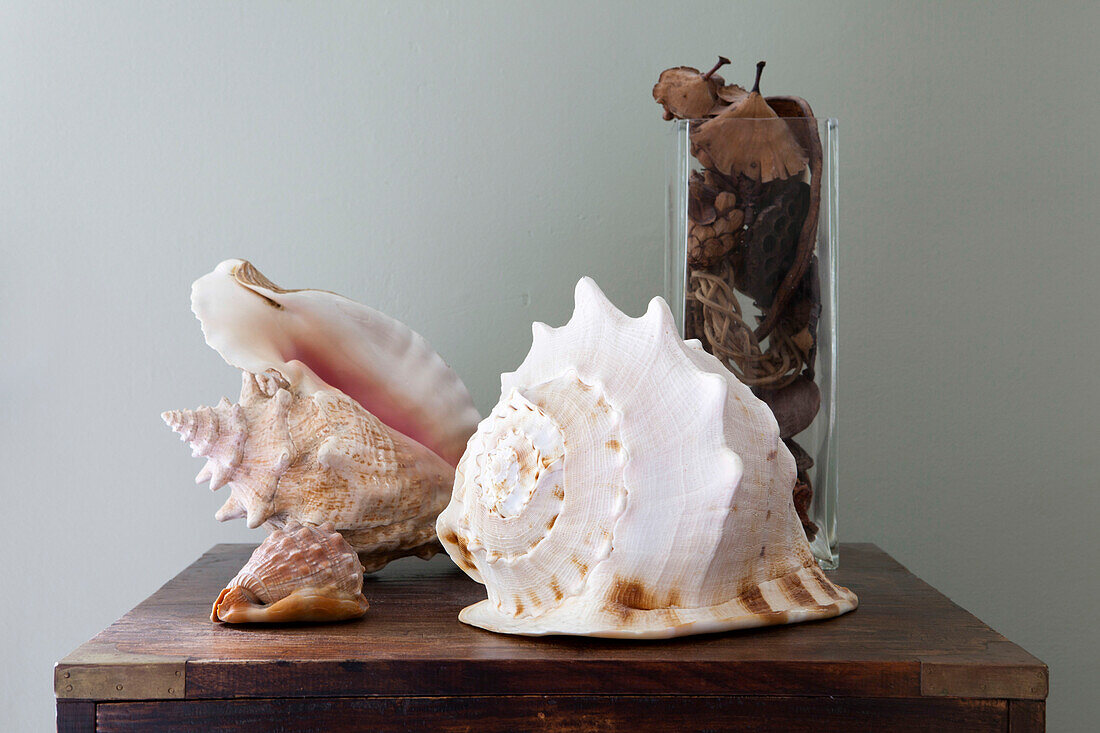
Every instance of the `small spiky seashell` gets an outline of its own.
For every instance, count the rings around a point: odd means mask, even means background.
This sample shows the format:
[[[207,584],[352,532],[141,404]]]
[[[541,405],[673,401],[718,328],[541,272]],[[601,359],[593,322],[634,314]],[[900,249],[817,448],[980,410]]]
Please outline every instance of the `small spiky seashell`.
[[[353,549],[329,522],[319,526],[290,522],[282,529],[274,531],[253,553],[250,559],[220,594],[212,607],[211,620],[232,623],[338,621],[362,616],[369,606],[362,592],[363,570]]]
[[[318,290],[288,290],[275,285],[249,262],[230,258],[192,284],[191,304],[207,342],[231,365],[256,375],[277,374],[294,395],[310,395],[319,391],[341,391],[387,426],[430,449],[455,466],[480,417],[463,382],[424,338],[404,324],[372,308],[330,292]]]
[[[575,313],[567,325],[553,330],[536,322],[531,350],[516,372],[502,375],[501,401],[479,426],[459,464],[451,502],[436,522],[438,535],[455,563],[486,587],[488,598],[461,611],[460,620],[492,631],[528,635],[567,634],[609,637],[660,638],[826,618],[855,609],[856,595],[831,583],[816,565],[790,497],[796,476],[795,462],[768,407],[695,341],[681,341],[666,302],[654,297],[645,316],[632,320],[614,307],[590,278],[577,283]]]
[[[233,405],[225,398],[215,407],[165,412],[162,416],[166,423],[193,447],[193,455],[208,459],[195,482],[209,481],[213,491],[229,484],[231,495],[215,516],[220,522],[244,516],[250,529],[266,524],[275,529],[292,521],[317,525],[330,521],[355,549],[369,572],[378,569],[393,559],[407,555],[429,557],[438,550],[433,521],[446,503],[453,480],[453,468],[433,451],[390,428],[342,392],[324,390],[305,396],[292,393],[279,373],[244,374],[239,402]]]

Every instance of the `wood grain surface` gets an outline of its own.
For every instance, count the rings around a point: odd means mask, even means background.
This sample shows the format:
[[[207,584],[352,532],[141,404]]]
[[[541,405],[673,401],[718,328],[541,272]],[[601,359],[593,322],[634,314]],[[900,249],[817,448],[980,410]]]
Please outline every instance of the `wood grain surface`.
[[[614,731],[752,731],[756,733],[827,733],[831,731],[857,732],[926,733],[930,730],[954,730],[972,733],[1003,733],[1006,701],[943,699],[928,700],[761,697],[757,698],[649,696],[598,697],[588,696],[469,696],[445,698],[325,698],[213,701],[174,701],[100,705],[97,720],[99,731],[220,731],[265,730],[293,731],[378,730],[427,731],[447,733],[497,731],[549,731],[579,733]]]
[[[210,604],[247,559],[253,546],[219,544],[126,615],[56,665],[59,728],[78,730],[92,712],[99,730],[165,728],[221,730],[225,721],[281,722],[281,730],[296,730],[295,715],[338,730],[349,721],[382,720],[400,710],[401,729],[465,730],[470,720],[524,719],[536,730],[643,730],[645,720],[664,720],[665,730],[703,728],[773,730],[760,721],[783,721],[776,730],[799,730],[798,719],[819,730],[861,730],[875,720],[890,720],[892,730],[920,730],[921,720],[956,721],[955,729],[1042,730],[1047,690],[1047,666],[955,604],[871,544],[843,545],[841,568],[828,575],[860,595],[859,610],[821,622],[659,641],[630,641],[564,637],[511,637],[486,632],[458,622],[459,609],[484,598],[484,589],[461,573],[444,555],[427,562],[407,557],[368,577],[363,589],[372,607],[362,619],[326,625],[227,626],[209,621]]]

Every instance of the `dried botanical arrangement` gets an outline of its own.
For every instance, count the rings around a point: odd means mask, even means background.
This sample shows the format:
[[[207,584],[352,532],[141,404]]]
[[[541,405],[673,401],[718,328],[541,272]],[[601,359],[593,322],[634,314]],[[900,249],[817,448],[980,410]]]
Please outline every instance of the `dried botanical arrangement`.
[[[763,97],[759,89],[764,62],[759,62],[751,91],[729,84],[715,72],[730,61],[723,57],[706,73],[687,66],[664,70],[653,90],[654,99],[663,107],[665,119],[690,119],[690,150],[702,168],[691,173],[688,194],[688,234],[684,337],[695,338],[773,410],[784,442],[796,459],[797,481],[793,490],[794,502],[808,539],[813,539],[818,529],[808,516],[813,490],[810,474],[814,459],[793,439],[813,422],[822,400],[814,380],[821,298],[815,247],[821,196],[822,149],[810,104],[798,97]],[[749,300],[760,313],[755,323],[746,314],[739,295]]]
[[[791,500],[798,470],[771,411],[714,356],[679,338],[666,301],[654,297],[644,317],[629,318],[615,307],[590,278],[583,278],[576,287],[574,313],[567,325],[555,329],[536,322],[530,352],[515,372],[501,375],[501,400],[473,435],[458,466],[452,499],[437,521],[437,532],[451,558],[469,575],[486,586],[488,598],[461,611],[461,621],[496,632],[525,635],[563,634],[628,638],[662,638],[827,618],[852,610],[859,603],[853,592],[835,585],[819,570]]]

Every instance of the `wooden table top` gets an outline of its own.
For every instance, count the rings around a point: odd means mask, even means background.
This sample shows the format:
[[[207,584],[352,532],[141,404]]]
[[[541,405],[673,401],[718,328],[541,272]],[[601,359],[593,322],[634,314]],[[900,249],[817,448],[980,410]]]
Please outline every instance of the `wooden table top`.
[[[457,620],[460,609],[485,597],[484,590],[442,556],[428,562],[408,557],[367,578],[363,590],[372,607],[362,619],[328,625],[230,626],[209,621],[211,603],[249,557],[253,545],[219,544],[130,612],[55,665],[55,687],[58,698],[104,700],[534,694],[774,695],[877,697],[960,697],[1044,700],[1048,690],[1047,666],[930,587],[872,544],[842,545],[840,569],[828,575],[859,594],[860,607],[850,614],[819,622],[658,641],[630,641],[567,637],[509,637],[466,626]]]

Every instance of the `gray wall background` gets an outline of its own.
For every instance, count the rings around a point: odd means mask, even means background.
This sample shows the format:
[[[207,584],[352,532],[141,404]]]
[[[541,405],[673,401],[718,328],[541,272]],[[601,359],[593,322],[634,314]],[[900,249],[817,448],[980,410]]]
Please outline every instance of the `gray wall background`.
[[[228,256],[248,257],[280,285],[332,289],[387,311],[422,332],[466,379],[483,414],[496,401],[499,372],[515,367],[529,346],[531,320],[564,323],[577,277],[592,274],[621,308],[636,315],[662,286],[665,126],[649,91],[660,69],[680,63],[706,67],[719,52],[736,61],[726,79],[749,79],[755,60],[766,58],[765,93],[800,93],[823,115],[841,118],[841,533],[844,540],[874,541],[969,610],[1051,665],[1050,730],[1086,730],[1097,716],[1097,407],[1097,208],[1100,118],[1098,4],[851,2],[485,3],[0,3],[0,423],[5,511],[0,702],[8,731],[52,726],[51,665],[219,541],[260,541],[261,534],[211,519],[222,499],[191,483],[200,465],[161,423],[158,412],[235,395],[239,379],[204,342],[188,307],[189,283]]]

